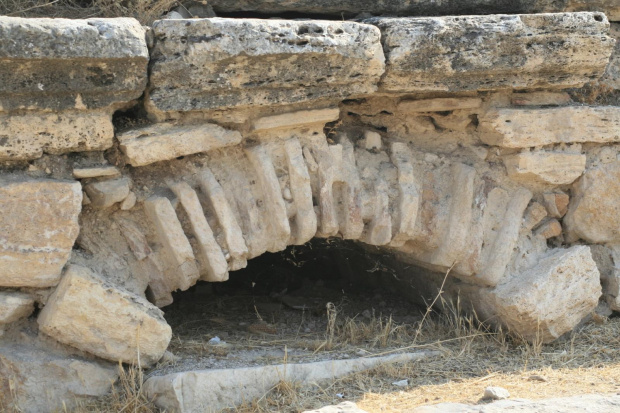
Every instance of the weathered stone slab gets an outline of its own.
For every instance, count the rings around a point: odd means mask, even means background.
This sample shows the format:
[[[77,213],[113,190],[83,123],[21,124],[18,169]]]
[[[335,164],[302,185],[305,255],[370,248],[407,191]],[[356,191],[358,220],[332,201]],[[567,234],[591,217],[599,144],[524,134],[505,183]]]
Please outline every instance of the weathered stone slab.
[[[70,409],[80,401],[88,397],[98,397],[107,394],[118,377],[117,366],[112,363],[91,361],[77,355],[49,349],[45,350],[31,344],[17,343],[2,343],[0,347],[0,400],[3,400],[3,408],[26,413],[51,413]]]
[[[149,99],[152,109],[159,111],[195,111],[250,106],[266,106],[311,101],[328,98],[338,101],[348,96],[370,93],[376,90],[376,84],[384,69],[384,59],[378,30],[372,26],[353,22],[238,19],[213,18],[192,20],[160,20],[153,24],[155,43],[152,53]]]
[[[422,352],[397,354],[393,355],[345,360],[332,360],[301,364],[289,364],[229,369],[196,370],[151,377],[144,383],[146,394],[163,410],[184,413],[196,413],[233,407],[242,403],[251,401],[265,394],[284,377],[290,382],[312,383],[322,380],[328,380],[371,368],[378,365],[419,360],[436,354],[435,352],[423,351]]]
[[[526,152],[506,157],[504,161],[508,174],[515,181],[527,183],[537,183],[555,185],[561,185],[570,184],[580,177],[585,170],[586,162],[586,155],[579,153],[569,153],[545,151],[537,152]]]
[[[85,267],[70,265],[66,271],[62,280],[39,315],[38,320],[40,330],[59,341],[108,360],[139,364],[144,367],[151,365],[160,359],[166,349],[171,338],[171,329],[164,320],[162,312],[143,298],[129,292],[118,289]]]
[[[612,0],[564,0],[560,1],[544,0],[448,0],[444,1],[430,0],[291,0],[285,1],[263,0],[210,0],[209,4],[218,12],[251,11],[265,13],[277,13],[290,12],[335,15],[341,18],[341,14],[355,16],[362,13],[414,16],[454,15],[537,13],[555,11],[564,11],[569,4],[574,10],[601,11],[609,13],[617,9],[617,4]]]
[[[149,57],[144,30],[137,20],[129,18],[72,20],[66,19],[30,19],[2,16],[0,20],[0,38],[5,39],[0,45],[0,111],[10,111],[20,109],[37,110],[92,109],[118,106],[138,97],[142,94],[147,82],[147,66]]]
[[[28,316],[34,311],[34,299],[29,295],[24,293],[16,292],[0,291],[0,326],[3,324],[8,324]]]
[[[292,128],[310,124],[319,123],[325,124],[339,119],[340,112],[338,108],[327,108],[325,109],[318,109],[294,112],[260,118],[253,123],[253,130],[257,131],[264,130],[287,128]]]
[[[112,146],[114,134],[111,115],[100,111],[90,112],[69,111],[56,113],[33,113],[6,115],[1,112],[2,108],[0,106],[0,161],[7,160],[22,160],[40,158],[43,153],[58,154],[69,152],[103,150]]]
[[[483,101],[479,98],[435,98],[433,99],[428,99],[403,101],[398,104],[397,109],[403,112],[438,112],[479,108]]]
[[[76,182],[49,180],[0,180],[0,286],[9,287],[49,287],[57,284],[63,267],[71,255],[71,250],[79,232],[78,217],[81,210],[82,192],[80,184]]]
[[[620,141],[620,107],[597,107],[575,106],[569,107],[530,109],[495,109],[479,115],[479,128],[484,132],[481,136],[481,140],[487,144],[511,148],[521,148],[534,147],[559,143],[577,143],[586,142],[607,143]]]
[[[109,165],[103,165],[105,166],[100,166],[77,168],[74,168],[73,172],[73,176],[77,179],[83,179],[103,177],[117,177],[121,175],[120,171],[116,167]]]
[[[514,93],[511,97],[511,104],[517,106],[558,106],[570,104],[572,100],[569,94],[565,92],[538,91],[540,92]]]
[[[597,305],[601,294],[600,276],[588,246],[575,246],[567,249],[556,249],[541,259],[533,268],[513,276],[506,282],[497,286],[490,294],[498,313],[498,319],[512,331],[530,341],[541,340],[545,342],[553,341],[565,333],[572,330],[583,318],[592,312]]]
[[[378,26],[382,33],[382,41],[386,55],[386,72],[380,84],[380,90],[392,92],[415,92],[514,89],[553,87],[561,88],[579,86],[603,75],[614,46],[614,39],[608,36],[609,24],[603,13],[560,13],[532,15],[506,15],[422,18],[375,18],[364,21]]]
[[[620,162],[615,162],[587,170],[583,177],[573,185],[572,195],[568,212],[564,219],[568,239],[569,243],[579,238],[592,243],[617,243],[620,239]]]
[[[91,201],[91,205],[96,208],[107,208],[115,204],[124,200],[129,194],[129,179],[123,176],[123,178],[94,182],[88,184],[83,188]]]
[[[160,123],[143,128],[130,130],[118,135],[121,149],[125,155],[128,163],[134,166],[142,166],[165,160],[174,159],[178,157],[212,150],[240,143],[242,138],[239,132],[227,130],[215,124],[186,125],[182,126],[166,123]]]

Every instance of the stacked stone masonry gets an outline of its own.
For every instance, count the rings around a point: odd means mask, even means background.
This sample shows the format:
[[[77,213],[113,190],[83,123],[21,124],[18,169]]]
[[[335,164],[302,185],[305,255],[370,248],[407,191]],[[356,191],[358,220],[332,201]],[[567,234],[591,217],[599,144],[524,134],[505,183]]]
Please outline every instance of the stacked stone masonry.
[[[422,285],[450,270],[445,294],[460,298],[481,317],[530,340],[553,341],[573,329],[602,305],[620,312],[620,221],[619,178],[620,106],[614,105],[620,77],[620,51],[616,42],[620,9],[607,1],[436,2],[424,1],[214,1],[215,12],[304,13],[324,15],[368,13],[349,21],[215,18],[158,20],[150,29],[129,18],[84,20],[0,18],[0,333],[0,390],[16,385],[7,397],[25,411],[52,411],[78,397],[102,395],[115,378],[113,362],[155,364],[163,355],[173,334],[159,310],[173,302],[172,292],[189,289],[199,281],[224,282],[255,257],[320,238],[337,237],[379,248],[416,269],[403,275],[408,283]],[[61,383],[52,394],[36,394],[37,371],[61,371]],[[606,90],[610,101],[590,104],[580,99],[581,88],[593,86]],[[145,114],[137,122],[113,123],[113,115],[129,109]],[[25,329],[41,335],[23,344]]]

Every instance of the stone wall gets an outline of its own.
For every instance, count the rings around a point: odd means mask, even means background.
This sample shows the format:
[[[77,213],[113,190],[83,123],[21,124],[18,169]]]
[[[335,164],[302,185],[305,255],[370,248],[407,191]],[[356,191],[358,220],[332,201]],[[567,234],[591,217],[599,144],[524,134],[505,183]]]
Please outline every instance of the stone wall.
[[[320,237],[339,237],[379,248],[418,270],[403,273],[405,282],[421,290],[450,269],[447,293],[457,295],[487,321],[531,340],[551,341],[570,331],[594,312],[620,311],[620,241],[619,176],[620,106],[616,106],[619,66],[618,24],[607,21],[620,16],[612,2],[543,1],[498,2],[352,1],[212,1],[216,12],[305,13],[329,14],[358,11],[396,15],[480,13],[453,17],[361,17],[350,21],[217,18],[159,20],[149,29],[127,18],[75,20],[0,17],[0,115],[0,395],[24,411],[50,411],[79,397],[105,394],[115,374],[111,364],[119,361],[149,366],[160,360],[172,336],[160,309],[173,302],[171,292],[191,288],[197,281],[222,282],[252,258]],[[38,394],[36,387],[58,373],[61,379],[48,394]]]

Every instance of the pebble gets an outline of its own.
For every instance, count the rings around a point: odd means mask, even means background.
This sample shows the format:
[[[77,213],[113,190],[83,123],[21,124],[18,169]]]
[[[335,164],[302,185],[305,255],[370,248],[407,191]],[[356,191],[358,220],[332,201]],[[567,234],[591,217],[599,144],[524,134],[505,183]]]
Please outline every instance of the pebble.
[[[392,383],[392,385],[399,387],[405,387],[409,385],[408,380],[409,379],[405,379],[403,380],[397,381]]]
[[[485,389],[483,399],[488,400],[501,400],[506,399],[510,397],[510,393],[505,389],[501,387],[495,386],[490,386]]]

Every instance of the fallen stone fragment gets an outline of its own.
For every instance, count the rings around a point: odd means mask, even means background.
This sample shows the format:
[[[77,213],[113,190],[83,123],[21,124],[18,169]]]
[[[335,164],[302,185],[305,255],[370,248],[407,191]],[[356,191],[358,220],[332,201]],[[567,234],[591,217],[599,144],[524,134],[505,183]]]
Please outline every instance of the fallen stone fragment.
[[[516,106],[561,106],[570,104],[572,100],[569,94],[565,92],[553,92],[546,91],[542,92],[538,92],[516,93],[511,96],[511,103]]]
[[[163,313],[156,307],[137,295],[116,288],[84,267],[72,265],[67,268],[62,280],[39,315],[38,320],[40,331],[63,343],[108,360],[139,364],[143,367],[150,366],[159,360],[166,349],[171,338],[171,329],[163,318]]]
[[[419,112],[439,112],[469,109],[476,109],[480,107],[482,103],[481,98],[437,98],[433,99],[428,99],[405,101],[400,102],[397,107],[398,110],[406,113]]]
[[[169,123],[159,123],[143,128],[130,130],[118,135],[121,150],[125,155],[128,163],[134,166],[142,166],[161,161],[173,159],[183,156],[204,152],[229,146],[239,144],[243,138],[238,132],[227,130],[215,124],[185,125],[176,125]]]
[[[562,218],[567,212],[570,199],[568,195],[562,192],[547,192],[543,194],[543,200],[544,204],[549,216],[556,218]]]
[[[504,388],[497,386],[490,386],[485,388],[484,392],[483,399],[488,400],[501,400],[506,399],[510,397],[510,393]]]
[[[530,231],[544,219],[547,215],[547,211],[544,206],[537,202],[533,202],[527,209],[524,215],[523,226],[526,230],[526,231]]]
[[[328,108],[326,109],[320,109],[301,111],[270,116],[257,119],[253,124],[253,130],[255,131],[297,127],[310,124],[318,123],[325,124],[339,119],[340,111],[338,108]]]
[[[553,341],[565,333],[572,330],[581,320],[596,308],[601,293],[600,276],[588,246],[576,246],[566,249],[554,249],[541,259],[533,268],[514,275],[489,293],[498,312],[498,319],[511,331],[530,341],[541,340],[545,342]]]
[[[0,325],[14,322],[29,316],[34,310],[34,299],[29,295],[24,293],[16,292],[0,291]]]
[[[89,360],[81,356],[59,350],[43,349],[31,344],[5,342],[0,345],[0,398],[3,402],[3,408],[26,413],[48,413],[66,411],[88,397],[99,397],[107,394],[118,377],[117,365],[101,361]]]
[[[559,412],[564,413],[581,413],[585,412],[602,413],[606,413],[620,411],[620,396],[616,395],[583,395],[570,397],[538,400],[532,401],[524,399],[506,400],[498,401],[490,404],[474,405],[469,405],[457,403],[443,403],[430,406],[424,406],[413,409],[411,413],[510,413],[514,412],[525,413]]]
[[[77,179],[93,178],[104,177],[116,177],[121,175],[120,171],[116,167],[112,166],[101,166],[99,167],[94,167],[74,168],[73,172],[73,176]]]
[[[620,107],[603,107],[571,106],[569,107],[530,109],[495,109],[479,115],[480,130],[484,132],[481,136],[481,140],[487,144],[511,148],[526,148],[561,143],[579,143],[583,142],[610,143],[620,141]]]
[[[239,107],[280,105],[324,99],[330,99],[337,102],[349,96],[375,92],[378,81],[384,70],[384,61],[379,32],[375,27],[361,23],[336,21],[309,21],[213,18],[194,20],[160,20],[153,24],[155,44],[151,52],[152,64],[150,73],[149,108],[152,112],[187,111],[199,111]]]
[[[136,205],[137,199],[136,194],[133,192],[129,192],[128,196],[121,202],[120,209],[124,211],[130,210],[131,209]]]
[[[614,162],[587,170],[582,178],[573,185],[572,196],[568,212],[564,219],[567,236],[567,241],[571,242],[577,239],[581,239],[593,243],[612,243],[620,241],[620,162]]]
[[[129,179],[124,177],[124,178],[89,183],[84,188],[91,202],[92,207],[99,208],[108,208],[115,204],[124,200],[128,196],[130,191],[129,184]]]
[[[25,113],[7,115],[0,110],[0,160],[22,160],[35,159],[41,157],[43,153],[58,154],[69,152],[104,150],[110,148],[113,144],[114,131],[110,114],[98,111],[90,112],[66,111],[55,113]]]
[[[553,14],[407,18],[372,18],[364,22],[376,25],[381,29],[383,47],[386,54],[386,71],[380,84],[380,90],[388,92],[422,92],[508,89],[577,87],[601,76],[605,70],[614,46],[614,39],[608,36],[609,24],[603,13],[558,13]]]
[[[514,180],[518,182],[527,183],[557,185],[564,185],[572,183],[583,174],[586,164],[586,155],[579,153],[568,153],[560,152],[541,151],[537,152],[523,152],[519,154],[508,156],[504,158],[504,163],[506,167],[508,175]]]
[[[81,185],[77,182],[50,180],[10,179],[0,179],[0,255],[0,287],[35,287],[42,288],[54,286],[58,283],[62,269],[69,258],[79,231],[78,217],[81,210],[82,196]]]
[[[416,353],[408,353],[378,357],[343,360],[333,360],[302,364],[291,364],[229,369],[196,370],[151,377],[144,384],[145,392],[159,408],[180,413],[195,413],[232,407],[255,399],[265,394],[284,377],[290,382],[312,383],[336,378],[384,364],[413,361],[433,356],[436,352],[425,351]]]
[[[562,231],[562,227],[559,221],[555,219],[551,219],[542,224],[535,232],[534,235],[541,236],[546,239],[552,238],[561,235]]]
[[[307,410],[302,413],[368,413],[368,412],[359,408],[355,403],[347,401],[333,406],[328,406],[315,410]]]

